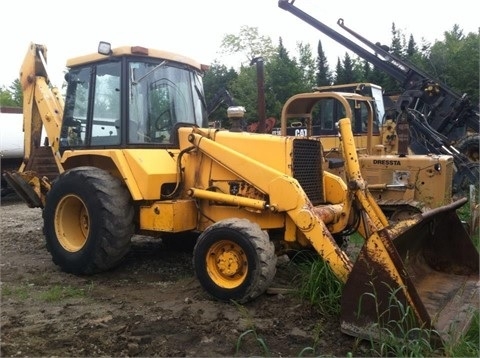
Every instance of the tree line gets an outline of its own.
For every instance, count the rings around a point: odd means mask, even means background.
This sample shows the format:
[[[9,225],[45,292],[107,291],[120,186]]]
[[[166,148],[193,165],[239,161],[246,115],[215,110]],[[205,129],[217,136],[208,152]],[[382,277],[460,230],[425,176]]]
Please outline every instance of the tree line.
[[[276,46],[270,37],[261,35],[256,27],[242,26],[238,34],[229,34],[225,35],[220,46],[221,53],[239,56],[245,60],[238,68],[228,67],[216,60],[210,66],[204,77],[204,86],[207,104],[211,104],[216,109],[209,114],[209,120],[221,122],[226,120],[226,106],[215,106],[213,102],[222,100],[221,93],[227,91],[231,96],[228,103],[246,107],[245,119],[247,123],[258,121],[258,80],[256,67],[260,58],[264,71],[263,86],[265,102],[265,113],[267,117],[280,118],[282,108],[287,99],[298,93],[309,92],[315,87],[358,82],[374,83],[381,86],[387,94],[401,91],[401,84],[384,72],[355,55],[351,56],[346,50],[343,59],[339,57],[334,67],[329,64],[320,39],[315,50],[309,45],[298,41],[295,54],[290,54],[283,44],[281,36]],[[417,43],[412,34],[408,38],[392,23],[392,38],[388,51],[398,57],[411,63],[422,70],[434,79],[443,83],[460,94],[466,93],[474,104],[479,102],[479,66],[480,53],[479,49],[480,37],[479,33],[464,34],[461,28],[455,24],[450,31],[444,31],[444,38],[432,44],[425,42]],[[0,89],[0,106],[22,106],[22,95],[19,79],[7,86],[3,84]]]
[[[292,55],[284,46],[280,37],[277,47],[273,45],[271,39],[258,34],[258,29],[244,26],[238,35],[225,35],[221,47],[223,53],[241,53],[246,60],[237,71],[217,62],[213,63],[203,79],[207,100],[211,101],[215,94],[225,89],[232,95],[237,105],[243,106],[247,109],[245,116],[247,122],[257,121],[257,74],[252,60],[260,56],[264,62],[264,83],[266,116],[280,117],[283,104],[294,94],[311,91],[316,87],[361,82],[374,83],[382,87],[387,94],[402,92],[401,84],[387,74],[356,55],[351,56],[347,50],[342,58],[338,58],[334,68],[329,64],[320,39],[315,54],[310,44],[297,43],[296,54]],[[466,93],[474,104],[478,104],[479,94],[479,48],[480,38],[479,34],[471,33],[465,35],[458,25],[453,26],[453,30],[444,32],[444,39],[431,44],[424,41],[419,45],[411,34],[408,38],[392,23],[392,38],[388,51],[425,72],[434,79],[443,83],[452,90],[461,94]],[[210,119],[219,121],[226,118],[225,108],[220,108],[210,115]]]

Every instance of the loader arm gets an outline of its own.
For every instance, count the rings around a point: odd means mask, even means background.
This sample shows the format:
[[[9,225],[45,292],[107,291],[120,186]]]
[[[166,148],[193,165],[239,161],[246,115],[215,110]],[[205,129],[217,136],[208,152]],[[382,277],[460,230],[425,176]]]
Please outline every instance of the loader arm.
[[[269,202],[265,203],[264,210],[269,210],[273,212],[286,212],[295,224],[305,235],[320,256],[328,262],[338,279],[345,282],[353,265],[346,254],[339,248],[321,216],[315,213],[315,209],[302,188],[296,179],[227,147],[209,138],[200,130],[193,129],[193,131],[189,136],[189,141],[203,153],[213,160],[249,183],[253,183],[257,189],[269,194]],[[347,202],[340,210],[347,213],[351,207]],[[242,163],[241,171],[237,170],[239,161]],[[330,220],[341,215],[330,215]],[[226,154],[220,157],[218,153]],[[333,211],[339,211],[335,207]],[[196,189],[192,189],[193,194]]]
[[[332,270],[339,280],[345,282],[352,268],[352,263],[346,254],[339,248],[327,226],[332,223],[340,217],[347,217],[352,207],[352,202],[348,200],[340,205],[330,205],[317,207],[313,206],[308,197],[296,179],[246,156],[212,140],[200,130],[194,129],[189,136],[189,141],[203,153],[218,163],[248,182],[253,184],[261,191],[269,194],[269,201],[263,209],[275,212],[286,212],[297,227],[304,234],[321,257],[331,266]],[[369,236],[388,225],[388,220],[367,190],[361,174],[349,118],[344,118],[339,121],[344,153],[346,153],[347,170],[349,190],[353,193],[364,214],[361,220],[363,224],[362,234]],[[241,171],[236,169],[240,161],[242,163]],[[328,212],[336,212],[332,215],[326,214]],[[218,153],[226,154],[219,157]],[[190,190],[194,193],[195,189]]]
[[[471,322],[479,296],[478,282],[479,262],[478,252],[462,225],[455,211],[466,202],[466,198],[390,225],[377,203],[366,188],[366,184],[362,179],[349,119],[344,117],[339,123],[349,189],[354,191],[362,221],[357,231],[365,238],[365,242],[345,284],[341,303],[342,330],[346,333],[361,337],[378,339],[383,334],[371,328],[378,324],[395,330],[400,320],[404,328],[410,329],[409,323],[405,322],[405,312],[395,307],[406,303],[411,309],[412,318],[418,328],[432,329],[432,340],[434,344],[458,339]],[[383,317],[388,310],[388,317]]]

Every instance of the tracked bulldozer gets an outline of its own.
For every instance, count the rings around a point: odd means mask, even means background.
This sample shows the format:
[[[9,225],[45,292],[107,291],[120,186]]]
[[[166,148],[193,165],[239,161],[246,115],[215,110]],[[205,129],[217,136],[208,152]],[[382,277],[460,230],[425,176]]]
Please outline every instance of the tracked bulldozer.
[[[432,329],[440,342],[456,340],[468,327],[478,304],[479,253],[455,212],[467,201],[460,200],[391,224],[371,194],[361,172],[349,117],[338,120],[346,179],[326,171],[321,139],[245,132],[236,124],[227,130],[208,127],[201,77],[207,68],[194,60],[173,53],[134,46],[114,48],[102,41],[97,53],[67,60],[67,85],[65,101],[50,83],[46,70],[46,46],[31,43],[19,74],[24,96],[25,159],[19,170],[6,173],[5,177],[30,207],[42,207],[46,245],[54,263],[67,273],[82,275],[95,274],[117,267],[129,251],[133,234],[141,234],[159,238],[167,236],[183,241],[185,233],[198,233],[192,257],[195,274],[202,287],[215,299],[243,303],[254,299],[266,291],[275,276],[277,257],[291,250],[309,248],[317,252],[344,286],[340,329],[353,336],[375,339],[377,327],[395,330],[391,322],[401,322],[401,312],[391,302],[396,302],[412,311],[414,327]],[[358,258],[353,262],[334,237],[348,231],[361,233],[365,241]],[[233,122],[241,120],[242,109],[230,108],[228,112]],[[46,131],[46,140],[40,141],[42,126]],[[42,169],[51,168],[50,176]]]
[[[406,148],[402,154],[398,147],[408,148],[408,136],[401,136],[395,123],[389,121],[383,122],[378,121],[379,103],[373,94],[367,95],[357,93],[343,92],[343,85],[323,90],[296,94],[288,99],[282,108],[281,127],[272,132],[278,135],[288,135],[317,138],[321,139],[324,156],[327,162],[326,170],[344,178],[345,170],[341,141],[337,121],[344,117],[350,118],[360,168],[369,190],[386,216],[393,221],[418,213],[425,212],[452,202],[452,187],[454,172],[454,161],[450,155],[414,155]]]

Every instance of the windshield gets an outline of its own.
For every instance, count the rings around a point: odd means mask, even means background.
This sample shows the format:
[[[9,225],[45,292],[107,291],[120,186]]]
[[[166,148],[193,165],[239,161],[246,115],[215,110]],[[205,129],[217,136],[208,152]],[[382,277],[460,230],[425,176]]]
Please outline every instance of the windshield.
[[[128,137],[129,143],[137,144],[142,143],[172,143],[173,128],[179,123],[203,126],[206,117],[203,102],[203,90],[197,90],[203,88],[201,76],[190,69],[185,68],[174,63],[163,61],[161,62],[130,62],[129,67],[130,78],[129,93],[129,130]]]
[[[375,103],[374,109],[376,112],[376,119],[379,125],[383,124],[384,117],[385,115],[385,111],[383,99],[383,93],[381,88],[371,87],[371,94],[374,99],[374,105]]]

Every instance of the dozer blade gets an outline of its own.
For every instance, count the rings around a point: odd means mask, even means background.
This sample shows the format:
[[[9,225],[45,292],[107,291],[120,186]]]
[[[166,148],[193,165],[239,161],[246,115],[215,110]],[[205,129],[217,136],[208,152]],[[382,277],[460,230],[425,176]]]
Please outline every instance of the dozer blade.
[[[387,334],[406,339],[428,338],[434,345],[456,342],[468,329],[475,313],[479,308],[479,253],[457,215],[456,209],[466,203],[466,198],[456,202],[419,215],[411,220],[380,230],[369,237],[362,248],[345,285],[341,303],[341,329],[345,333],[365,339],[380,340]]]

